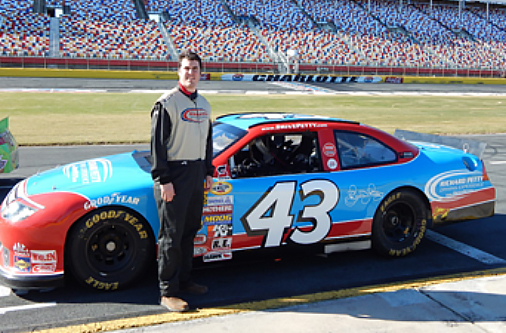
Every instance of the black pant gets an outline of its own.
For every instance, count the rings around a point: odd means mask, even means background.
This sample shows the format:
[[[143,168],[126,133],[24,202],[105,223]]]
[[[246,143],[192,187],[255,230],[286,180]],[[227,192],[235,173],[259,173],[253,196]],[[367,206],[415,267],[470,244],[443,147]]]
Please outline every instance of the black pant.
[[[161,199],[160,183],[155,183],[154,190],[160,221],[160,232],[158,238],[158,275],[161,296],[176,296],[181,286],[190,282],[193,256],[194,237],[201,227],[201,222],[204,193],[205,168],[203,161],[190,161],[185,164],[171,162],[171,170],[173,177],[173,183],[175,195],[171,202],[167,202]]]

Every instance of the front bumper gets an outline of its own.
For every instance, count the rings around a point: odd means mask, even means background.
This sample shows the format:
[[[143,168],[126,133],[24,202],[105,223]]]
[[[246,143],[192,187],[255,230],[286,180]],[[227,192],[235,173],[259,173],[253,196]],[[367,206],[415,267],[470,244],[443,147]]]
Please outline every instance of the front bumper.
[[[47,275],[43,275],[13,274],[7,271],[0,267],[0,283],[9,288],[14,289],[46,289],[60,287],[64,286],[64,274],[62,273]]]

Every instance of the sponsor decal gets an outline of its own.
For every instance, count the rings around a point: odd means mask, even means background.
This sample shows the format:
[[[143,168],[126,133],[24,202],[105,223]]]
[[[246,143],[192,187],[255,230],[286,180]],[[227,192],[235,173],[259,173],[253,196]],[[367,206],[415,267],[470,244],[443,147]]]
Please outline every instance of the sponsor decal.
[[[207,226],[207,235],[212,238],[216,238],[223,237],[232,236],[233,232],[233,224],[219,224],[215,225],[211,225]]]
[[[200,80],[203,81],[210,81],[211,79],[211,74],[209,73],[201,73],[201,75]]]
[[[64,167],[63,170],[64,175],[68,178],[74,183],[80,183],[84,185],[87,184],[104,182],[112,177],[113,168],[110,161],[106,159],[100,158],[82,162],[78,162],[70,164]]]
[[[348,190],[347,196],[345,199],[345,203],[348,207],[352,207],[359,201],[364,205],[368,204],[371,200],[378,201],[383,197],[383,193],[377,191],[375,185],[371,183],[366,190],[358,190],[356,185],[351,185]]]
[[[33,264],[32,268],[32,272],[35,273],[52,273],[56,271],[56,263],[52,264]]]
[[[326,128],[328,124],[316,123],[297,123],[293,124],[277,124],[274,126],[269,126],[262,128],[262,131],[283,130],[306,130],[320,128]]]
[[[212,253],[208,253],[203,256],[203,261],[206,262],[210,262],[219,261],[228,260],[232,259],[232,253],[230,252],[210,252]]]
[[[342,76],[320,75],[283,74],[244,74],[241,79],[241,81],[249,81],[272,82],[290,82],[313,83],[333,83],[337,84],[342,83],[377,83],[382,82],[382,78],[377,76],[369,76],[365,77],[359,76]],[[238,74],[223,74],[220,80],[227,81],[237,81],[236,76]]]
[[[213,183],[213,184],[210,191],[212,194],[219,195],[224,195],[229,194],[232,190],[232,186],[231,184],[227,182],[220,181]]]
[[[203,247],[194,247],[194,251],[193,255],[196,256],[200,256],[208,252],[207,248]]]
[[[194,238],[194,244],[196,245],[200,245],[205,244],[207,239],[206,235],[202,234],[197,234]]]
[[[234,74],[232,77],[232,81],[242,81],[244,77],[244,75],[242,74]]]
[[[441,219],[441,220],[445,219],[450,211],[450,210],[451,209],[447,208],[436,207],[433,212],[433,219],[436,220]]]
[[[25,245],[20,243],[16,243],[15,245],[14,243],[13,250],[15,254],[18,254],[29,255],[29,252]]]
[[[190,108],[183,110],[181,114],[181,120],[196,123],[201,123],[205,121],[210,117],[208,117],[208,113],[205,109],[199,108]]]
[[[207,215],[202,217],[204,226],[205,225],[222,224],[228,224],[232,223],[232,214],[219,214],[215,215]]]
[[[21,272],[30,272],[31,268],[30,257],[28,256],[18,255],[14,255],[13,259],[14,261],[14,268]]]
[[[336,156],[336,148],[334,144],[329,142],[327,143],[325,143],[323,147],[323,154],[328,157],[332,157]]]
[[[401,77],[386,77],[385,79],[385,83],[396,84],[402,84],[403,82],[403,78]]]
[[[17,270],[21,272],[30,272],[31,268],[31,256],[29,251],[25,245],[20,243],[16,243],[13,247],[13,267]]]
[[[124,195],[119,194],[121,193],[114,193],[109,196],[105,196],[100,198],[90,200],[84,204],[84,209],[87,210],[91,208],[95,208],[104,205],[118,204],[119,203],[123,204],[138,205],[140,198]]]
[[[327,163],[328,168],[332,170],[336,169],[338,165],[336,160],[332,158],[328,160]]]
[[[438,175],[430,179],[425,186],[425,192],[430,200],[439,201],[452,200],[469,193],[481,189],[485,187],[484,178],[483,174],[481,172],[455,171],[450,171]]]
[[[218,179],[219,178],[230,178],[230,174],[229,172],[228,165],[226,164],[222,165],[221,165],[216,168],[217,172]]]
[[[56,250],[32,250],[31,253],[31,262],[34,263],[43,263],[41,264],[48,263],[56,263],[57,261],[57,255]]]
[[[211,246],[211,250],[219,250],[217,251],[224,250],[230,250],[231,248],[232,241],[232,237],[227,237],[229,238],[216,238],[212,240]]]
[[[234,201],[234,196],[232,195],[222,195],[218,196],[207,196],[206,206],[210,206],[225,205],[231,204],[229,205],[233,205]]]
[[[203,209],[203,215],[207,215],[220,214],[232,213],[233,211],[233,205],[221,205],[219,206],[204,206]]]

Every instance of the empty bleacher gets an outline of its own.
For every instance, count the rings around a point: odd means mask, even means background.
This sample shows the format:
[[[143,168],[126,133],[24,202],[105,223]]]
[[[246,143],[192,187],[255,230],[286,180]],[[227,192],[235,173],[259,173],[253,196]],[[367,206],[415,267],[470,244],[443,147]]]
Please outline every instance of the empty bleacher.
[[[142,0],[149,14],[160,14],[160,21],[138,19],[133,0],[65,0],[71,12],[58,18],[59,29],[55,28],[59,43],[58,56],[65,58],[145,60],[175,60],[172,56],[187,49],[197,51],[206,62],[270,63],[286,61],[289,50],[297,50],[299,64],[314,65],[435,68],[503,69],[506,62],[506,6],[495,5],[489,12],[483,4],[469,4],[459,9],[457,2],[443,1],[434,4],[391,0],[193,0]],[[33,0],[0,0],[0,51],[2,56],[49,57],[50,19],[48,15],[32,13]],[[62,7],[64,0],[46,0],[46,7]]]
[[[46,56],[49,49],[49,19],[48,17],[30,13],[23,10],[21,15],[13,15],[5,16],[0,13],[0,54],[4,56],[20,56],[41,57]],[[20,11],[13,11],[18,13]]]
[[[70,16],[63,16],[60,22],[60,55],[67,57],[104,58],[121,59],[150,59],[167,60],[169,56],[167,47],[163,41],[158,25],[153,21],[136,20],[128,21],[107,21],[97,20],[90,18],[84,21],[82,18]]]

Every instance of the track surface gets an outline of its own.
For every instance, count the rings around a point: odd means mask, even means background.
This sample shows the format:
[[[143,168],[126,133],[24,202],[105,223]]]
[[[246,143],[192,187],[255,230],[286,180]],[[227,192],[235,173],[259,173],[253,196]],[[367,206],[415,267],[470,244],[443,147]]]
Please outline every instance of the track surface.
[[[435,278],[442,275],[477,271],[505,267],[506,253],[503,236],[506,232],[506,176],[503,170],[506,163],[506,135],[473,136],[473,138],[489,143],[484,158],[489,175],[498,191],[496,213],[494,217],[442,227],[435,230],[436,234],[465,245],[470,254],[478,250],[497,260],[490,264],[458,251],[450,245],[426,238],[417,251],[411,255],[400,259],[380,258],[371,251],[340,253],[327,256],[300,254],[275,258],[260,258],[243,262],[222,263],[195,270],[196,281],[208,284],[210,293],[204,297],[187,297],[193,307],[204,308],[232,305],[239,303],[349,288],[353,287],[425,278]],[[140,284],[128,290],[110,293],[101,293],[80,288],[71,282],[64,288],[46,292],[11,293],[7,288],[0,286],[0,333],[21,332],[38,329],[96,322],[165,312],[158,304],[156,273],[152,270]],[[0,199],[16,180],[60,164],[137,149],[148,149],[148,145],[131,146],[53,147],[20,147],[21,168],[10,175],[1,175]],[[96,81],[94,86],[90,80],[74,80],[65,81],[55,80],[67,88],[84,89],[100,89],[101,86],[125,91],[133,88],[113,80]],[[355,91],[359,88],[375,88],[380,85],[357,85],[324,86],[328,89],[347,89]],[[24,89],[34,82],[47,88],[58,88],[51,83],[31,79],[24,83]],[[254,90],[266,89],[264,84],[243,85],[239,89]],[[443,88],[459,90],[467,85],[449,86],[439,87],[419,87],[439,91]],[[163,89],[175,83],[157,81],[152,84],[164,83],[164,87],[154,85],[151,89]],[[221,89],[212,82],[205,82],[211,86],[202,85],[201,89]],[[144,88],[149,83],[134,81]],[[237,82],[228,87],[238,89]],[[273,85],[275,90],[283,88]]]

